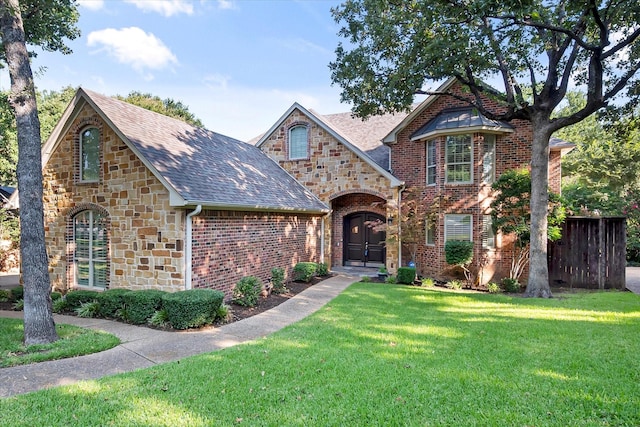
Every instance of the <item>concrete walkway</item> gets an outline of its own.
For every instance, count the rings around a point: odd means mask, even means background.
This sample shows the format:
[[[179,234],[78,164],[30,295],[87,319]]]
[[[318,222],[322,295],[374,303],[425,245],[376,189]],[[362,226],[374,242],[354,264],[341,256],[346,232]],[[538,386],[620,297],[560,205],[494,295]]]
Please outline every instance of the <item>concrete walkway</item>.
[[[359,278],[348,274],[339,274],[309,288],[287,301],[272,309],[247,319],[218,327],[198,331],[168,332],[101,319],[88,319],[71,316],[54,315],[55,321],[60,324],[70,324],[109,332],[119,337],[122,343],[113,349],[85,356],[0,369],[0,397],[6,397],[51,387],[69,384],[82,380],[94,379],[109,375],[136,370],[198,354],[214,351],[264,337],[306,317],[319,309]],[[22,312],[0,311],[0,317],[22,318]]]

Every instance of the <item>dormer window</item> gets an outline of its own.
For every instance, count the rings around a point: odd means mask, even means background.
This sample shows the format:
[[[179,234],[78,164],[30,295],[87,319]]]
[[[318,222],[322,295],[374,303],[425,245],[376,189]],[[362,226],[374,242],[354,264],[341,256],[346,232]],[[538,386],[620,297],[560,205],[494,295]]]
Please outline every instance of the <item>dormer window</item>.
[[[308,158],[308,130],[306,126],[302,125],[292,127],[289,131],[289,159],[292,160],[304,159]]]
[[[81,182],[95,182],[99,181],[100,163],[100,149],[99,138],[100,134],[98,128],[88,128],[83,131],[80,136],[80,178]]]

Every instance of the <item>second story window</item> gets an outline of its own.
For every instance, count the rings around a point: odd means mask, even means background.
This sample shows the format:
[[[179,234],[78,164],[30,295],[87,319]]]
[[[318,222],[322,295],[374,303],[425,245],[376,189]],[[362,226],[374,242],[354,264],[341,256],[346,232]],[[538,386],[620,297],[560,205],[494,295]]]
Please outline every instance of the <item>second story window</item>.
[[[436,140],[432,140],[427,142],[427,147],[426,145],[427,153],[427,165],[426,163],[427,171],[427,185],[434,185],[436,182]]]
[[[451,135],[446,137],[445,152],[446,163],[445,167],[446,183],[472,183],[472,152],[471,135],[466,134],[464,135]]]
[[[100,161],[100,157],[99,130],[96,128],[88,128],[81,133],[80,138],[80,180],[83,182],[95,182],[99,181]]]
[[[306,159],[308,156],[308,130],[306,126],[301,125],[293,127],[289,130],[289,160]]]
[[[488,184],[494,183],[495,178],[495,161],[496,139],[495,135],[489,134],[484,135],[483,154],[483,167],[482,182]]]

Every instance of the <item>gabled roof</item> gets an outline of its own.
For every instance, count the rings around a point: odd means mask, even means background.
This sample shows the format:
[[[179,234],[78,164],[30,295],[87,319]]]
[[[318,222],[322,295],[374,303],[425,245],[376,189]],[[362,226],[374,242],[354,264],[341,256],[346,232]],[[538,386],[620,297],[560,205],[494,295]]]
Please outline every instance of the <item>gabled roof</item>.
[[[44,165],[82,107],[88,103],[164,185],[171,194],[171,206],[188,206],[201,205],[205,208],[236,210],[284,211],[323,213],[328,212],[328,207],[259,149],[241,141],[201,128],[195,127],[184,122],[81,88],[65,112],[62,119],[43,148],[43,159]]]
[[[380,152],[388,149],[380,144],[376,146],[374,140],[377,139],[377,135],[368,135],[362,139],[359,135],[366,134],[366,126],[368,122],[362,122],[362,126],[356,125],[350,127],[351,131],[346,131],[340,127],[340,122],[344,124],[345,120],[342,114],[334,115],[329,117],[318,114],[306,109],[298,103],[294,103],[267,132],[262,135],[256,143],[256,147],[261,147],[275,130],[279,128],[289,115],[296,109],[300,111],[353,153],[376,170],[380,174],[390,180],[391,186],[396,187],[403,185],[403,182],[399,180],[392,174],[388,170],[389,165],[387,152],[386,163]],[[374,123],[379,124],[380,134],[384,131],[384,121],[389,119],[388,117]],[[381,164],[374,160],[375,159],[364,151],[366,150],[379,159]]]
[[[482,131],[486,132],[505,133],[513,132],[514,128],[509,124],[504,122],[489,119],[481,114],[476,109],[469,107],[463,108],[447,109],[442,111],[435,117],[411,135],[410,139],[414,141],[426,138],[431,138],[438,135],[459,132],[478,132]]]

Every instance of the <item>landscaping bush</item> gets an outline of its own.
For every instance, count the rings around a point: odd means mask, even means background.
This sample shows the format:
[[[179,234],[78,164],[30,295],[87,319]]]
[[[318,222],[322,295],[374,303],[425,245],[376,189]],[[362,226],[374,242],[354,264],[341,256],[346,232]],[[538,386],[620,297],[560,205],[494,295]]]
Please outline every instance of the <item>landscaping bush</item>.
[[[487,291],[490,293],[494,294],[496,293],[500,293],[502,289],[500,287],[497,283],[492,282],[487,284]]]
[[[517,279],[511,278],[504,278],[501,282],[503,290],[508,293],[516,293],[520,292],[521,288],[521,286]]]
[[[98,294],[97,299],[100,304],[100,315],[107,318],[117,318],[117,312],[124,307],[124,296],[132,291],[128,289],[117,288],[115,289],[110,289]]]
[[[20,300],[15,301],[12,306],[13,310],[18,311],[22,311],[24,308],[24,300],[22,299],[18,299]]]
[[[123,294],[122,298],[124,305],[126,308],[126,320],[133,324],[142,324],[147,323],[149,319],[153,316],[155,312],[161,309],[162,305],[162,298],[166,293],[165,291],[149,289],[147,290],[133,291]]]
[[[20,300],[24,298],[24,289],[22,286],[18,286],[10,289],[11,295],[11,299],[12,301],[16,301]]]
[[[162,305],[164,310],[166,310],[167,318],[172,327],[176,329],[181,329],[194,328],[209,324],[214,320],[218,309],[223,301],[224,293],[220,291],[209,289],[193,289],[172,293],[166,293],[162,298]]]
[[[65,297],[62,297],[52,301],[52,311],[55,313],[62,313],[68,311],[69,311],[69,307],[67,301]]]
[[[69,311],[74,311],[81,306],[85,302],[97,301],[98,297],[98,293],[94,291],[82,290],[76,290],[74,291],[68,292],[65,297]]]
[[[11,300],[11,292],[8,290],[4,289],[0,289],[0,302],[7,302]]]
[[[404,284],[413,284],[416,276],[416,268],[412,267],[399,267],[397,273],[397,283]]]
[[[149,325],[157,327],[166,327],[169,322],[168,315],[166,309],[165,310],[164,308],[157,311],[149,318],[148,323]]]
[[[313,262],[300,262],[295,265],[293,270],[294,280],[297,281],[310,282],[312,278],[316,275],[317,271],[317,264]]]
[[[473,242],[469,241],[453,240],[445,242],[445,259],[448,264],[453,265],[465,266],[471,262],[473,258]]]
[[[256,305],[262,289],[262,284],[258,278],[254,276],[249,276],[241,279],[236,285],[233,291],[232,301],[239,305],[251,307]]]
[[[317,263],[316,266],[316,275],[322,277],[326,276],[329,274],[328,265],[325,263]]]
[[[421,286],[430,288],[435,286],[435,279],[426,277],[421,279]]]
[[[50,296],[52,301],[52,302],[58,300],[62,297],[62,294],[59,292],[51,292]]]
[[[452,280],[447,283],[446,287],[450,289],[458,290],[462,289],[463,285],[463,282],[459,280]]]
[[[83,302],[79,307],[74,310],[78,317],[89,318],[93,318],[98,316],[100,312],[100,303],[97,301],[90,301],[88,302]]]
[[[284,283],[285,273],[283,268],[273,268],[271,271],[271,283],[273,287],[272,291],[277,294],[287,293],[287,289]]]
[[[397,278],[394,276],[389,276],[385,279],[385,283],[390,284],[396,284],[397,282]]]

